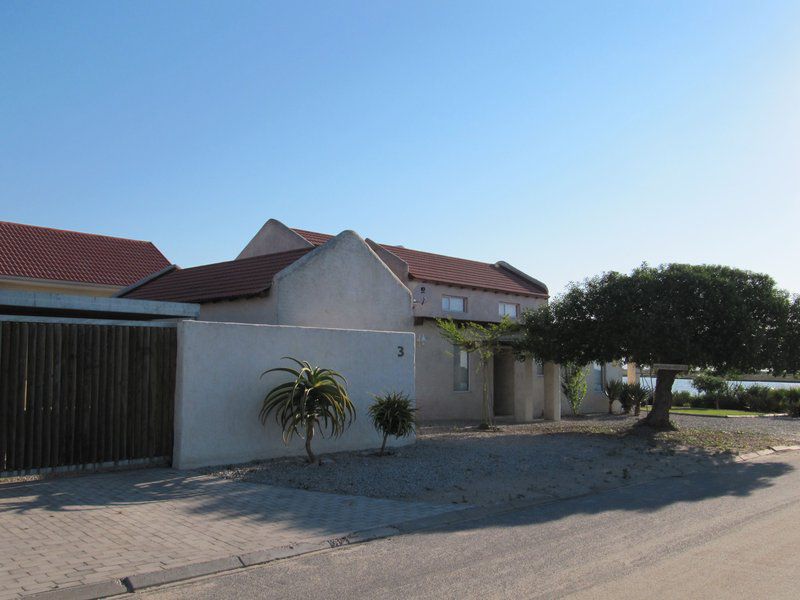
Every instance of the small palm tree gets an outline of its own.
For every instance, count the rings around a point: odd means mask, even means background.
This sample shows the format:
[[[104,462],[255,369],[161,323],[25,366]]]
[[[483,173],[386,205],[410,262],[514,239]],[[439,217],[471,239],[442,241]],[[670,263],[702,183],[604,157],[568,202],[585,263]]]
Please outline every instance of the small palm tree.
[[[612,414],[613,401],[619,401],[621,398],[625,384],[620,379],[614,379],[606,383],[603,389],[604,394],[608,400],[608,413]]]
[[[630,414],[631,409],[634,408],[634,415],[638,416],[640,413],[641,406],[649,400],[651,395],[650,391],[638,383],[631,384],[625,383],[622,388],[622,392],[619,399],[622,404],[625,414]]]
[[[259,415],[261,422],[265,425],[270,413],[274,412],[276,421],[283,431],[283,440],[286,445],[295,434],[305,439],[305,447],[310,463],[316,463],[316,458],[310,446],[316,429],[323,435],[328,428],[332,437],[338,437],[349,427],[355,417],[355,408],[346,391],[346,380],[342,375],[332,370],[318,367],[291,357],[282,357],[298,364],[299,368],[279,367],[267,370],[261,376],[274,372],[285,372],[291,375],[292,379],[277,386],[268,392],[264,399]]]
[[[368,408],[374,427],[384,435],[379,455],[384,454],[387,438],[391,435],[397,437],[404,437],[414,432],[415,428],[415,415],[416,409],[412,407],[411,402],[405,393],[393,392],[380,396],[375,396],[376,402]]]

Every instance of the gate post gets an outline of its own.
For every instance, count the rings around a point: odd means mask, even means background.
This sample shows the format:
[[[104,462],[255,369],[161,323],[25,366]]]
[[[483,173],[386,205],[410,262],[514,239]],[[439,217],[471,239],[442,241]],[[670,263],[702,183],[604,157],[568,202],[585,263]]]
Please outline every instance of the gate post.
[[[545,393],[543,415],[546,420],[557,421],[561,421],[561,404],[560,381],[560,365],[552,362],[544,362],[544,389]]]

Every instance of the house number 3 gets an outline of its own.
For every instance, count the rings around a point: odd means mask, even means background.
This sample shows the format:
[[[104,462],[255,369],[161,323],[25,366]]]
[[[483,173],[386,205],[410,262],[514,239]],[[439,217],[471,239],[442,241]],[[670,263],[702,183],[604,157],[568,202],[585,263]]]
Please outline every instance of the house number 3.
[[[397,346],[397,355],[398,357],[402,357],[405,355],[404,348],[403,346]]]

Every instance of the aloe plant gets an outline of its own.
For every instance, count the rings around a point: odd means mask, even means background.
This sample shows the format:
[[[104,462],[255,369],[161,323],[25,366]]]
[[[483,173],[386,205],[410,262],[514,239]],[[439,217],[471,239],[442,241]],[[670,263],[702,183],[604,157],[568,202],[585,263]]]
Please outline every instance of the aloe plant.
[[[388,436],[404,437],[414,432],[415,428],[415,414],[416,409],[412,407],[411,402],[406,394],[398,392],[392,392],[382,396],[378,395],[374,396],[376,400],[368,409],[374,425],[377,430],[383,434],[383,440],[379,455],[383,456]]]
[[[267,370],[261,376],[274,372],[285,372],[292,376],[292,379],[276,386],[265,395],[259,415],[261,422],[265,425],[270,414],[274,412],[276,421],[283,431],[283,442],[287,445],[294,435],[305,438],[305,448],[310,463],[316,463],[316,458],[310,446],[317,430],[323,437],[327,429],[332,437],[338,437],[347,429],[355,418],[355,408],[348,395],[346,388],[347,382],[342,375],[333,370],[314,366],[307,362],[290,357],[282,357],[296,363],[300,368],[278,367]]]

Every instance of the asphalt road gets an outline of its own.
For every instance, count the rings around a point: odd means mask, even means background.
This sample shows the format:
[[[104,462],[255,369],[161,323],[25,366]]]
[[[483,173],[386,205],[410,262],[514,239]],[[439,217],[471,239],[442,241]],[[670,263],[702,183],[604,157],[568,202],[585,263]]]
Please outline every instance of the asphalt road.
[[[684,477],[664,479],[508,513],[441,529],[341,548],[142,593],[147,600],[174,598],[210,599],[233,598],[381,598],[666,598],[719,599],[742,598],[800,598],[800,581],[796,576],[800,555],[800,453],[786,453]]]

